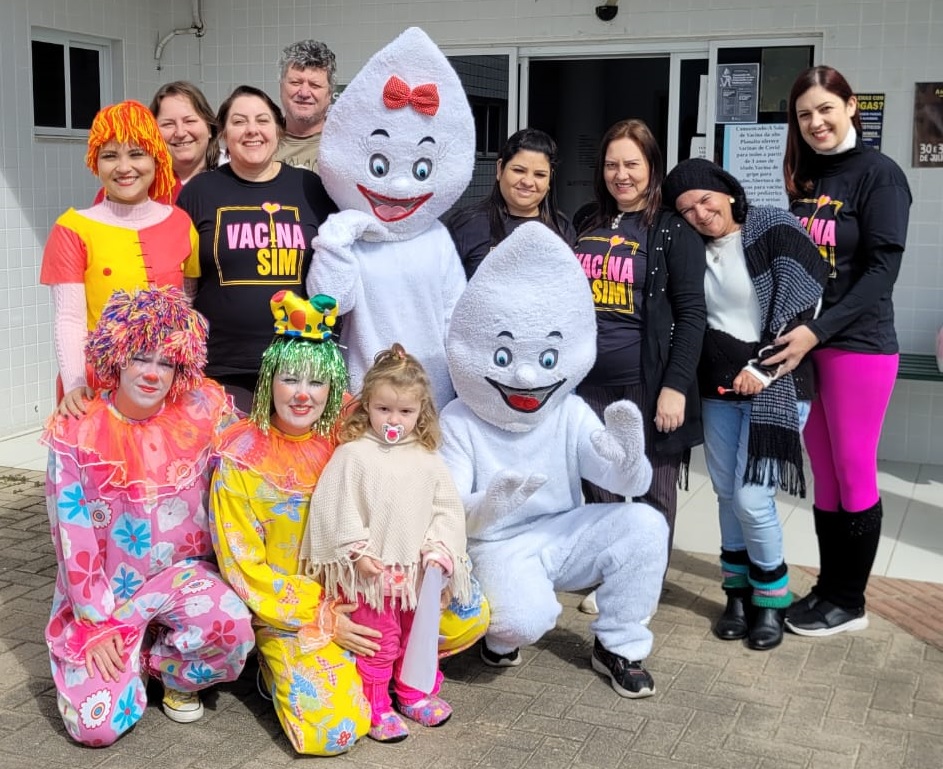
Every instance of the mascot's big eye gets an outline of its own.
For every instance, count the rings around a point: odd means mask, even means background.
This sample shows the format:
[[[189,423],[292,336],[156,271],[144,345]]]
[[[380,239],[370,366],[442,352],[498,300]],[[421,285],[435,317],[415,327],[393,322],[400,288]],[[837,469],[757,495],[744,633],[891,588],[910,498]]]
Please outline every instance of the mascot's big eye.
[[[551,369],[555,367],[558,357],[558,350],[550,348],[540,353],[539,358],[539,362],[542,368],[547,369]]]
[[[505,367],[509,366],[513,358],[511,351],[503,347],[496,350],[494,354],[494,363],[501,367]]]
[[[389,161],[387,157],[380,153],[376,153],[369,158],[369,170],[372,175],[377,178],[381,178],[387,174],[389,170]]]
[[[432,160],[427,158],[421,158],[413,164],[413,176],[419,181],[424,181],[431,175],[432,169]]]

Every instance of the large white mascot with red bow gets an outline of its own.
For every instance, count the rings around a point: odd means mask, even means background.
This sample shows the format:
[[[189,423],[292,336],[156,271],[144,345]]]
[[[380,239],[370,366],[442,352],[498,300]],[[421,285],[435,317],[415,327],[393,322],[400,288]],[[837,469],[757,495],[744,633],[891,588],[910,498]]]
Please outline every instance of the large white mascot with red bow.
[[[307,282],[308,292],[332,295],[346,312],[343,334],[352,390],[358,391],[376,353],[398,341],[423,363],[431,379],[438,408],[454,396],[445,358],[445,336],[453,307],[465,286],[464,272],[450,236],[437,219],[458,200],[470,180],[474,165],[474,122],[461,82],[442,52],[420,28],[409,28],[367,62],[332,106],[324,127],[319,154],[319,171],[327,191],[340,209],[322,225],[314,242],[315,254]]]

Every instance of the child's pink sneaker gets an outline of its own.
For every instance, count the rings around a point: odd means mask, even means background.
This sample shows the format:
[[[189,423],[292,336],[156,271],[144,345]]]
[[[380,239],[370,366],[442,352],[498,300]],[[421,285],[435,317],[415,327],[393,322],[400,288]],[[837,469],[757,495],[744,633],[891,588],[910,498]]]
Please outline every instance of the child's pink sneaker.
[[[368,732],[368,736],[373,739],[380,742],[392,743],[401,741],[407,738],[409,734],[408,727],[401,717],[394,711],[388,711],[381,716],[379,723],[371,726]]]
[[[399,711],[408,718],[422,725],[432,727],[441,726],[449,720],[453,712],[451,706],[439,697],[432,695],[409,705],[402,703],[398,704]]]

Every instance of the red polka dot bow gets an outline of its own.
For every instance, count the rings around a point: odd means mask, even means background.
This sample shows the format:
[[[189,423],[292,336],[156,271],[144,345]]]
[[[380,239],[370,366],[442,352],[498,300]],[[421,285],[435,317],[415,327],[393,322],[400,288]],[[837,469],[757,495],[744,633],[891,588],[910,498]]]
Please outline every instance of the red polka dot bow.
[[[386,107],[390,109],[400,109],[411,105],[417,112],[430,116],[436,115],[439,105],[439,97],[437,86],[433,83],[421,84],[411,89],[409,85],[397,76],[393,75],[388,80],[383,89],[383,100]]]

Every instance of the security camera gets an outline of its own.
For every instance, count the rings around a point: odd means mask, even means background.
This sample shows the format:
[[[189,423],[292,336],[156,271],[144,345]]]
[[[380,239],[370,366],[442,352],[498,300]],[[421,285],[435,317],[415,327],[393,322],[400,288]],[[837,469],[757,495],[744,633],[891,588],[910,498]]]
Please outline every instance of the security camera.
[[[595,10],[595,14],[599,20],[606,22],[612,21],[616,16],[618,12],[618,6],[614,3],[608,4],[596,6]]]

